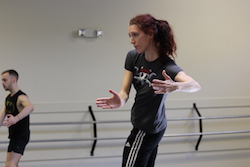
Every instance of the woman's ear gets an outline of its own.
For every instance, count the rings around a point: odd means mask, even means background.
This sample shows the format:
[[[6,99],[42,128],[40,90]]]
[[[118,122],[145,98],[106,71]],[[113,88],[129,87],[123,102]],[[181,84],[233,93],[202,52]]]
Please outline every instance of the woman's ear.
[[[154,33],[152,29],[149,33],[150,38],[153,39],[154,37]]]

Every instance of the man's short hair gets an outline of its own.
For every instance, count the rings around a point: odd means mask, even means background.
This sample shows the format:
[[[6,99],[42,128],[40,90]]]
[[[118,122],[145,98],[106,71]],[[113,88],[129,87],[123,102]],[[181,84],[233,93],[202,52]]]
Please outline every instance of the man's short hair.
[[[9,69],[9,70],[4,71],[3,70],[2,75],[6,73],[9,73],[9,75],[14,76],[18,81],[19,75],[20,74],[16,73],[18,72],[13,69]]]

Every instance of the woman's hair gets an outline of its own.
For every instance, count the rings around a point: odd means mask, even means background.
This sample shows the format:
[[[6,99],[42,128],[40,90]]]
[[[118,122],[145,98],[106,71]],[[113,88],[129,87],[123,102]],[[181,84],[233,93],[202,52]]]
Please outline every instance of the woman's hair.
[[[154,39],[156,46],[157,49],[158,47],[158,52],[160,57],[162,61],[165,61],[170,57],[174,59],[175,56],[173,55],[176,55],[176,48],[177,50],[176,44],[174,38],[173,32],[168,22],[164,20],[158,20],[149,14],[145,14],[141,15],[138,15],[130,20],[129,26],[130,25],[136,25],[146,34],[154,33]]]

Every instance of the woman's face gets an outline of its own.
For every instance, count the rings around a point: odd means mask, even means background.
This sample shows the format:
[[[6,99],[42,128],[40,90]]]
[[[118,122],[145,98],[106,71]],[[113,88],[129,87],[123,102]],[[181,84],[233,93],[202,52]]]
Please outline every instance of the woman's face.
[[[130,25],[128,29],[128,34],[130,38],[130,43],[133,44],[133,45],[138,53],[141,54],[139,53],[147,52],[145,51],[149,48],[149,44],[150,45],[153,38],[153,35],[145,34],[142,30],[141,31],[137,25]]]

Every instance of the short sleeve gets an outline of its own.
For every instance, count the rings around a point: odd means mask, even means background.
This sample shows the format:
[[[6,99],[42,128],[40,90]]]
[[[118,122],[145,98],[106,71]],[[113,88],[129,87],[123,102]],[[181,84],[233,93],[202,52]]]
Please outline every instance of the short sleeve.
[[[134,66],[136,59],[136,58],[138,55],[135,50],[132,50],[128,52],[126,57],[125,64],[125,69],[132,72],[134,71]]]
[[[170,76],[173,81],[174,79],[179,72],[183,71],[182,68],[181,68],[172,60],[168,62],[166,67],[165,70],[168,76],[169,75]]]

